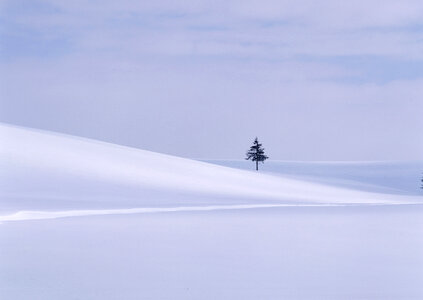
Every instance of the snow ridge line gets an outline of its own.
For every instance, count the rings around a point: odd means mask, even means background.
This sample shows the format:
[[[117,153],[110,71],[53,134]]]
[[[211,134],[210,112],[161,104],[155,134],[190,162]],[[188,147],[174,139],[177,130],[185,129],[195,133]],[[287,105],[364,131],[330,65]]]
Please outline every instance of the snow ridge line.
[[[324,203],[320,204],[253,204],[231,205],[198,206],[167,207],[116,209],[90,210],[79,210],[57,211],[22,211],[9,215],[0,216],[0,222],[35,220],[53,219],[69,217],[91,216],[98,215],[134,214],[149,213],[176,212],[203,211],[234,210],[248,209],[265,208],[288,207],[336,207],[359,206],[379,206],[402,205],[419,205],[423,203],[373,203],[365,204],[361,203],[339,204]]]

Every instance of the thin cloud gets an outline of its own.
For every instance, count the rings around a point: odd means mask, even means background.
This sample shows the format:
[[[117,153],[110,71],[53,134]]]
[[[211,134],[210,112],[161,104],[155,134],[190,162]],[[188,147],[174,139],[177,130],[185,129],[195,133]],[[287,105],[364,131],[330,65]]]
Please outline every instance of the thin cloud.
[[[0,10],[2,51],[0,55],[1,119],[6,122],[55,130],[189,157],[237,157],[252,133],[270,141],[270,148],[278,149],[271,157],[301,159],[417,159],[423,150],[423,140],[416,137],[416,131],[423,126],[420,116],[423,110],[420,98],[423,73],[419,70],[423,62],[423,4],[418,1],[228,1],[177,2],[173,1],[50,1],[34,1],[28,6],[25,1],[3,1]],[[233,137],[233,146],[225,149],[214,149],[221,138],[228,140],[228,136]],[[190,143],[189,152],[179,143],[181,138]],[[391,141],[402,141],[394,146]],[[139,121],[141,127],[134,130]],[[251,124],[253,118],[258,124]]]

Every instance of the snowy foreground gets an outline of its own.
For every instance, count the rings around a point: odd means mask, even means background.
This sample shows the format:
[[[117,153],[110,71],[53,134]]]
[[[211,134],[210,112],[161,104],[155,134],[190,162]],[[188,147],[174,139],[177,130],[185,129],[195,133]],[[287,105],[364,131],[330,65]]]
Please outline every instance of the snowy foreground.
[[[214,164],[185,159],[69,136],[4,125],[0,126],[0,223],[0,299],[423,299],[423,199],[418,183],[423,164],[418,162],[396,163],[340,163],[266,162],[261,173],[241,169],[252,167],[252,163],[237,161],[210,161]]]

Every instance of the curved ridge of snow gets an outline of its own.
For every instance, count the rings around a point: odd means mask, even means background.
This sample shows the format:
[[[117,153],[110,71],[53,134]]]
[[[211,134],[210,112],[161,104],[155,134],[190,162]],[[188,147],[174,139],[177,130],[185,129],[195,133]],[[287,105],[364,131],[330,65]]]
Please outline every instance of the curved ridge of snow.
[[[59,218],[89,216],[108,215],[133,214],[156,213],[181,212],[192,212],[230,210],[258,209],[267,208],[290,207],[332,207],[355,206],[365,206],[396,205],[403,205],[401,204],[340,204],[261,204],[227,205],[201,206],[162,207],[146,207],[140,208],[118,209],[86,210],[51,211],[21,211],[8,215],[0,216],[0,222],[35,220],[55,219]]]
[[[176,205],[181,197],[189,198],[194,202],[201,198],[216,198],[270,201],[297,203],[410,203],[421,202],[421,197],[392,195],[363,192],[265,174],[220,166],[207,163],[78,137],[4,124],[0,124],[0,136],[2,143],[0,147],[0,165],[2,170],[0,176],[1,191],[0,198],[12,207],[14,199],[29,199],[34,202],[50,198],[59,201],[75,201],[79,199],[95,199],[100,202],[105,199],[118,205],[123,198],[132,198],[137,204],[148,205],[155,204],[159,198],[173,198]]]
[[[298,204],[300,205],[292,204],[247,204],[245,205],[219,205],[211,206],[169,207],[147,207],[141,208],[119,209],[88,210],[49,211],[22,211],[9,215],[0,216],[0,222],[11,221],[33,220],[52,219],[68,217],[89,216],[99,215],[122,214],[158,213],[169,212],[179,212],[202,211],[229,210],[248,209],[281,207],[304,206],[327,206],[330,204]],[[339,206],[344,204],[335,204],[329,206]]]

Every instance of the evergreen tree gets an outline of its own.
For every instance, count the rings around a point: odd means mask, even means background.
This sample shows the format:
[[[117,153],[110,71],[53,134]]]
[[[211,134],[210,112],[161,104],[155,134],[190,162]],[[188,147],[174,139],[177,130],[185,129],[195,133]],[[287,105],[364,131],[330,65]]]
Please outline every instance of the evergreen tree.
[[[258,170],[258,162],[262,162],[263,163],[269,157],[264,154],[264,148],[262,148],[262,144],[260,144],[257,137],[256,137],[253,144],[247,152],[246,155],[247,155],[246,160],[251,160],[256,162],[256,170]]]

